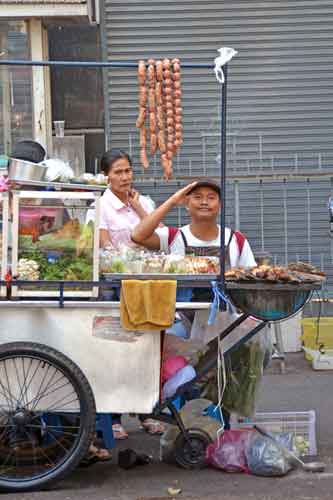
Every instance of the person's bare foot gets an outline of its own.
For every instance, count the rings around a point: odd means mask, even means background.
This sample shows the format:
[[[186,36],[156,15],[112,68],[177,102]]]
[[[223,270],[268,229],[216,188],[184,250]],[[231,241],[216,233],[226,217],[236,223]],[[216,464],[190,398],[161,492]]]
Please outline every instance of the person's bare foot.
[[[100,462],[106,462],[111,461],[112,457],[110,451],[104,448],[100,448],[96,446],[92,443],[89,448],[89,450],[86,457],[81,461],[80,466],[81,467],[87,467],[91,465],[93,465]]]
[[[151,435],[159,435],[163,434],[165,430],[165,426],[160,422],[156,420],[150,418],[144,419],[141,424],[141,428]]]

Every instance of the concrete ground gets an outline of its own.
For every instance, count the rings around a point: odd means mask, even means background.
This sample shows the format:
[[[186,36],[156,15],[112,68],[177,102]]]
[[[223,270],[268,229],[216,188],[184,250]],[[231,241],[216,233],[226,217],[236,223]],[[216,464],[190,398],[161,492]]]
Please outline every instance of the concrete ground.
[[[238,474],[229,474],[208,468],[200,471],[186,471],[174,466],[159,463],[159,439],[145,434],[138,429],[138,420],[130,418],[127,422],[127,426],[130,431],[130,440],[118,443],[114,452],[115,458],[113,464],[99,464],[87,469],[79,469],[52,491],[14,495],[2,495],[3,499],[35,500],[43,498],[54,500],[165,500],[174,498],[178,500],[244,500],[288,500],[333,499],[333,427],[332,423],[333,407],[332,386],[333,372],[314,372],[304,360],[302,354],[289,354],[287,358],[286,373],[282,376],[279,371],[279,361],[274,361],[264,377],[258,405],[260,410],[274,411],[315,409],[317,416],[317,435],[320,459],[327,463],[327,471],[322,474],[310,474],[297,470],[282,478],[261,478]],[[153,456],[153,464],[126,471],[117,468],[117,450],[129,447]],[[169,487],[181,489],[181,493],[173,496],[168,494]]]

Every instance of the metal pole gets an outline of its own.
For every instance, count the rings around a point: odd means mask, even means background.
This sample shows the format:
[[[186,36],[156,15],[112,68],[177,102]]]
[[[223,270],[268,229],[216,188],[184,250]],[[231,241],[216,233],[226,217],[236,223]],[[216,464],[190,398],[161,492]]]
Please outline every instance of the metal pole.
[[[138,64],[137,62],[129,61],[52,61],[48,60],[42,61],[32,60],[8,60],[0,59],[0,66],[6,65],[9,66],[51,66],[74,67],[84,67],[91,68],[95,67],[106,68],[137,68]],[[182,68],[197,69],[212,69],[215,67],[211,64],[197,63],[181,63]]]
[[[221,149],[220,152],[220,177],[221,199],[220,226],[220,266],[221,274],[220,281],[221,291],[225,293],[225,221],[226,199],[226,129],[227,121],[226,123],[227,107],[227,64],[223,68],[225,80],[222,85],[221,94],[221,127],[220,131],[221,135],[220,144]],[[226,304],[221,304],[224,311],[226,308]]]

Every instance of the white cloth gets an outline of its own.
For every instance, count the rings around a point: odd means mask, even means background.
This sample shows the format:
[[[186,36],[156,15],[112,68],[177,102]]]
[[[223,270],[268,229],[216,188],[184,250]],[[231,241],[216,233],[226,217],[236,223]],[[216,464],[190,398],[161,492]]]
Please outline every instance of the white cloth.
[[[253,255],[251,248],[246,238],[241,252],[240,252],[236,236],[234,233],[229,246],[229,251],[230,267],[243,267],[248,268],[256,266],[256,262]],[[160,247],[161,251],[168,252],[180,255],[185,255],[185,244],[179,231],[169,246],[169,228],[165,227],[158,229],[156,232],[160,239]],[[199,247],[220,246],[220,225],[218,236],[216,239],[209,241],[203,241],[198,239],[191,233],[190,226],[186,225],[181,228],[189,246]],[[228,244],[230,237],[230,228],[225,228],[225,244]]]

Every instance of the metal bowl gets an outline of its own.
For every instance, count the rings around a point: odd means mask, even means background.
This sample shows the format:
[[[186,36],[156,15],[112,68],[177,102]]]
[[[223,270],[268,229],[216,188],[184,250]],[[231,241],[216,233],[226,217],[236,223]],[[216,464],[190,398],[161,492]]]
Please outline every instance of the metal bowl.
[[[269,321],[277,321],[288,318],[300,310],[305,304],[312,293],[312,290],[321,288],[321,286],[316,284],[298,285],[247,283],[227,283],[228,294],[236,307],[260,320]]]
[[[43,181],[46,175],[47,167],[43,165],[30,162],[14,158],[10,158],[8,170],[8,174],[9,180],[18,182],[31,181]]]

